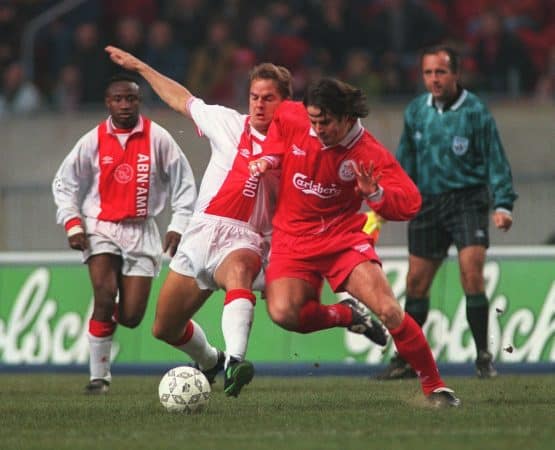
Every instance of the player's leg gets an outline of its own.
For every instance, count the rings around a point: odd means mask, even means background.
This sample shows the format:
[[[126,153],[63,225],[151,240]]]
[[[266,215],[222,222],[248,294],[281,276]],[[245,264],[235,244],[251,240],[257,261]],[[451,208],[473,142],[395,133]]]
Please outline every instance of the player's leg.
[[[117,319],[117,323],[128,328],[135,328],[140,324],[145,314],[152,285],[152,277],[148,276],[136,276],[120,275],[119,286],[119,300],[116,306],[117,310],[114,315]]]
[[[291,277],[279,277],[268,282],[266,288],[266,302],[269,315],[273,322],[286,330],[307,333],[331,327],[337,325],[333,324],[325,326],[328,321],[328,316],[324,309],[320,308],[319,296],[319,288],[314,284],[322,284],[321,280],[313,283],[303,279]]]
[[[376,314],[389,331],[402,358],[408,362],[418,374],[424,394],[434,402],[444,399],[449,406],[457,406],[461,403],[454,395],[453,391],[447,388],[441,378],[433,355],[421,329],[410,315],[405,313],[396,300],[380,265],[374,262],[367,261],[360,264],[354,268],[345,283],[346,290],[358,298]]]
[[[261,257],[253,251],[248,249],[238,249],[227,255],[215,270],[214,278],[217,284],[225,289],[226,293],[222,315],[222,330],[226,346],[226,353],[229,357],[239,360],[244,360],[247,349],[248,340],[253,321],[256,298],[252,290],[252,284],[261,267]]]
[[[211,369],[218,363],[219,355],[218,350],[209,344],[203,330],[196,322],[192,321],[192,317],[202,306],[212,292],[208,290],[201,290],[194,278],[177,273],[170,269],[160,291],[157,303],[155,317],[152,332],[155,337],[188,354],[199,366],[201,370]]]
[[[256,252],[246,248],[241,248],[228,253],[214,271],[214,278],[218,286],[223,287],[226,292],[221,321],[222,330],[226,347],[226,359],[224,371],[224,392],[230,396],[237,397],[244,386],[250,383],[254,375],[254,365],[245,359],[249,337],[254,317],[254,308],[257,300],[252,290],[253,282],[261,268],[261,256]]]
[[[430,307],[430,298],[429,293],[432,282],[435,275],[442,262],[442,259],[429,259],[410,254],[409,257],[409,267],[407,275],[407,285],[406,292],[405,311],[410,314],[417,324],[422,328],[427,318]],[[416,374],[412,367],[397,352],[392,358],[385,370],[376,377],[381,380],[391,380],[407,378],[415,378]]]
[[[488,348],[489,303],[485,291],[485,285],[483,273],[486,253],[485,247],[479,246],[471,246],[463,248],[459,252],[459,262],[461,277],[461,281],[466,298],[466,314],[470,329],[474,339],[477,355],[476,362],[476,370],[479,378],[491,378],[496,376],[497,372],[492,363],[493,357]]]
[[[376,342],[384,344],[386,337],[381,325],[362,312],[355,301],[351,299],[330,305],[321,305],[320,298],[323,282],[322,273],[327,273],[330,267],[343,266],[342,262],[336,263],[335,255],[328,257],[309,258],[305,260],[291,259],[289,251],[277,252],[274,244],[271,256],[271,262],[266,272],[267,288],[267,305],[270,316],[274,322],[286,329],[302,333],[308,333],[335,327],[344,327],[365,335]],[[367,330],[373,329],[377,332],[369,336]],[[331,272],[339,272],[332,268]],[[345,277],[349,274],[346,270]]]
[[[466,314],[468,323],[475,342],[477,354],[476,363],[477,375],[481,378],[490,378],[497,375],[492,363],[493,356],[488,350],[488,332],[489,304],[485,291],[485,286],[483,273],[486,256],[486,250],[489,245],[489,193],[487,187],[477,187],[458,192],[453,194],[457,208],[453,208],[450,217],[449,227],[458,250],[461,283],[466,296]]]
[[[430,288],[435,275],[446,255],[451,242],[451,235],[445,228],[443,224],[443,217],[449,211],[445,211],[445,199],[441,196],[432,198],[425,198],[420,212],[408,225],[409,263],[406,283],[405,309],[421,328],[425,324],[430,308]],[[376,377],[382,380],[390,380],[417,377],[412,367],[396,352],[386,369]]]
[[[90,352],[89,366],[90,370],[90,383],[86,386],[85,393],[98,394],[107,392],[111,379],[111,374],[110,370],[111,364],[110,356],[113,336],[117,325],[112,319],[116,297],[118,293],[118,283],[122,262],[120,256],[106,253],[90,256],[87,262],[94,295],[94,304],[92,316],[89,321],[88,339]]]

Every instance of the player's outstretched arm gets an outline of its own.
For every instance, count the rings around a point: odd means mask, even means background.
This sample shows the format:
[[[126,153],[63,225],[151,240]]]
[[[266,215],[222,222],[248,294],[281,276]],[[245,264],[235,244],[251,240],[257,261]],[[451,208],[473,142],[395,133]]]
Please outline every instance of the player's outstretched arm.
[[[176,111],[190,118],[191,117],[188,109],[187,104],[192,95],[185,87],[172,79],[160,73],[144,62],[131,54],[113,46],[108,46],[104,48],[113,62],[125,69],[139,73],[166,104]]]

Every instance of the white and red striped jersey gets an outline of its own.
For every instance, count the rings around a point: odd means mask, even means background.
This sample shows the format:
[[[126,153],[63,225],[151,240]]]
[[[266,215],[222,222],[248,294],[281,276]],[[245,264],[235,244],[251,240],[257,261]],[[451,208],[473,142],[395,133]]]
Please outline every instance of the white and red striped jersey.
[[[167,231],[185,232],[196,198],[196,187],[192,170],[188,161],[176,142],[163,127],[141,115],[137,124],[133,130],[124,132],[115,129],[110,117],[88,132],[80,139],[61,164],[54,179],[52,188],[57,210],[57,222],[65,226],[78,224],[82,216],[115,222],[131,219],[138,219],[157,216],[163,209],[170,196],[173,215]]]
[[[201,183],[195,213],[202,213],[247,223],[253,230],[265,235],[271,233],[271,221],[275,205],[280,174],[265,179],[251,175],[248,166],[249,162],[258,158],[262,152],[261,144],[266,137],[250,126],[248,116],[231,109],[217,105],[206,105],[202,99],[193,98],[188,105],[191,115],[200,132],[209,139],[211,148],[211,157]]]

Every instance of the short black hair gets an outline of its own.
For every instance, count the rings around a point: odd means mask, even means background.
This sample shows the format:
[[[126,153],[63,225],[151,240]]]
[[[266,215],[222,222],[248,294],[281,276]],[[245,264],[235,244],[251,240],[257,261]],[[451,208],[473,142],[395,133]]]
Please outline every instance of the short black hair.
[[[140,88],[140,86],[138,78],[131,73],[129,72],[119,72],[110,77],[106,86],[106,93],[112,85],[119,82],[125,82],[134,83],[138,85]]]
[[[460,67],[460,56],[458,52],[453,48],[449,46],[445,45],[438,45],[434,46],[428,47],[421,51],[420,58],[421,66],[424,56],[431,55],[436,55],[441,52],[443,52],[447,54],[449,58],[449,66],[450,70],[454,73],[459,73]]]
[[[368,116],[369,110],[366,96],[362,90],[334,78],[326,77],[312,83],[307,88],[303,100],[304,107],[313,106],[319,108],[323,114],[329,114],[339,118],[343,117],[358,118],[362,118]]]

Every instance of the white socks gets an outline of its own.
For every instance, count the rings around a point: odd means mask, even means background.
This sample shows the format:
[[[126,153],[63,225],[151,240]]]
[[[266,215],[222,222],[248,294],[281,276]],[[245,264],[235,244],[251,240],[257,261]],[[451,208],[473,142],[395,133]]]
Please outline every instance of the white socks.
[[[188,354],[199,366],[201,370],[210,369],[216,365],[218,358],[218,353],[216,348],[210,345],[203,330],[202,329],[199,324],[191,320],[191,323],[193,327],[193,333],[190,339],[186,343],[175,346],[175,347]]]
[[[88,336],[90,355],[89,361],[90,375],[90,380],[97,379],[103,379],[111,383],[111,375],[110,371],[111,363],[110,357],[113,335],[102,337],[96,337],[89,333]]]
[[[222,330],[226,346],[226,352],[228,356],[243,360],[247,350],[248,340],[252,325],[254,313],[254,305],[250,300],[243,298],[236,298],[224,306],[222,316]]]

